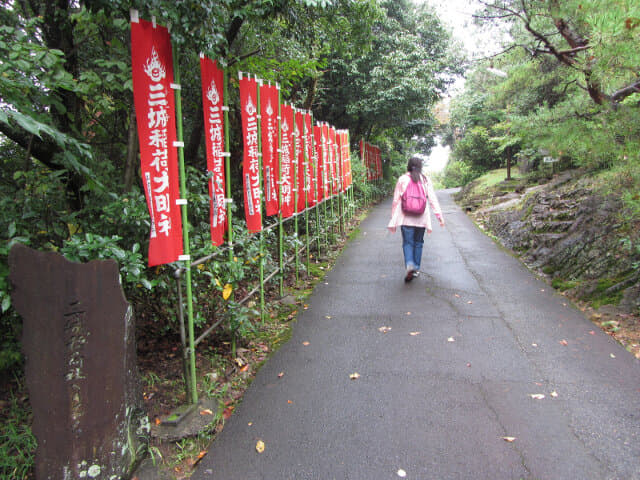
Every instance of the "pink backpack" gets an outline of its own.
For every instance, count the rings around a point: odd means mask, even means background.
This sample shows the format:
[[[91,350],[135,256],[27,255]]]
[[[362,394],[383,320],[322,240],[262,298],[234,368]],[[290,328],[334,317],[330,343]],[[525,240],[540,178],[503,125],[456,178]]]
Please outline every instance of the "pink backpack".
[[[401,197],[401,204],[403,212],[408,215],[422,215],[425,211],[427,199],[422,183],[423,182],[417,183],[411,179],[407,187]]]

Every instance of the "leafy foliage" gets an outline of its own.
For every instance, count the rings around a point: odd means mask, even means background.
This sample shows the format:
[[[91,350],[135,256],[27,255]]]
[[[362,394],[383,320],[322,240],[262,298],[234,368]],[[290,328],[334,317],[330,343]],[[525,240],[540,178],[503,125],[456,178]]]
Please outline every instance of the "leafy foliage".
[[[482,170],[492,155],[488,146],[494,145],[492,165],[504,164],[508,155],[534,161],[545,154],[562,159],[565,166],[582,167],[591,171],[609,171],[608,181],[637,189],[637,153],[640,139],[638,102],[639,82],[637,41],[640,30],[633,19],[639,17],[636,2],[602,0],[598,2],[558,1],[540,2],[485,2],[486,8],[479,16],[486,22],[500,22],[508,27],[513,40],[501,55],[479,63],[469,75],[464,94],[452,107],[452,123],[447,133],[447,140],[454,145],[452,158],[466,163],[472,169]],[[632,211],[636,210],[632,195],[623,195]],[[496,68],[507,73],[506,78],[490,74]],[[454,175],[463,168],[451,169]]]

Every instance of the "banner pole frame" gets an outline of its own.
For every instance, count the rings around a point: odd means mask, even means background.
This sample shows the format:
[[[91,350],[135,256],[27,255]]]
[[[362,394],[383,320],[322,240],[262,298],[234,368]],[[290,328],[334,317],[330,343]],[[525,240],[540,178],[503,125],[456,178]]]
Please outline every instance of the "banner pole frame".
[[[233,240],[232,217],[232,212],[231,203],[227,203],[226,209],[227,219],[227,238],[229,249],[229,262],[233,261],[234,255]],[[229,152],[230,139],[229,124],[229,109],[230,108],[225,108],[223,113],[224,119],[224,133],[225,151]],[[225,155],[225,173],[226,193],[225,198],[231,198],[230,155]],[[227,68],[223,68],[223,97],[225,105],[228,107],[229,102],[228,97],[228,73]]]
[[[284,256],[284,231],[282,209],[282,146],[281,117],[282,113],[280,93],[280,89],[277,87],[278,95],[278,115],[277,119],[278,137],[278,182],[275,183],[278,185],[278,219],[279,251],[279,262],[280,276],[279,280],[280,296],[284,298],[284,277],[285,273]]]
[[[295,268],[296,286],[299,281],[299,249],[297,240],[298,238],[298,221],[299,213],[297,212],[298,208],[298,203],[299,187],[298,183],[299,155],[298,149],[300,133],[297,127],[297,116],[296,118],[297,109],[293,106],[293,138],[294,152],[293,171],[292,178],[293,182],[294,228],[294,237],[296,241],[294,244]]]
[[[187,202],[181,204],[183,236],[183,247],[184,255],[188,259],[184,262],[186,285],[188,327],[189,357],[189,363],[190,379],[188,382],[189,386],[191,403],[196,405],[198,401],[196,375],[194,333],[194,321],[191,270],[188,221],[187,212]],[[183,130],[181,96],[181,92],[178,88],[174,90],[175,101],[177,140],[183,145]],[[180,194],[183,199],[187,198],[186,178],[184,160],[184,146],[179,146],[178,153],[180,180]],[[176,49],[172,47],[174,68],[174,82],[180,86],[179,56]]]

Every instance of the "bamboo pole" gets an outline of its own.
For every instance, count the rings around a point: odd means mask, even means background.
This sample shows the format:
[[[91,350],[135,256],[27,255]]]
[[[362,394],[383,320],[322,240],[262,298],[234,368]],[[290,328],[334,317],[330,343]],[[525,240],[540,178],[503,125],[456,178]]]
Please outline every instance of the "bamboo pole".
[[[282,112],[281,107],[280,91],[278,87],[278,115],[277,119],[278,131],[278,181],[275,183],[278,187],[278,221],[279,227],[278,231],[279,239],[279,258],[280,280],[279,278],[280,296],[284,297],[284,271],[285,267],[284,262],[284,239],[282,207],[282,149],[281,126],[281,116]]]
[[[303,115],[303,147],[304,155],[303,153],[304,161],[304,181],[305,187],[304,192],[305,203],[306,241],[306,248],[307,258],[306,267],[307,277],[309,276],[310,268],[310,239],[309,210],[308,193],[311,186],[311,175],[307,176],[307,172],[312,172],[312,162],[308,154],[308,137],[306,116],[308,112]],[[309,185],[307,185],[307,180],[309,181]]]
[[[299,154],[298,150],[299,144],[299,135],[297,119],[296,117],[297,109],[293,107],[293,139],[294,149],[293,170],[293,194],[294,228],[294,238],[297,240],[298,236],[298,191],[299,187],[298,182],[298,164]],[[294,243],[295,270],[296,284],[299,282],[299,251],[297,241]]]
[[[198,400],[196,381],[194,332],[193,304],[191,274],[190,249],[189,244],[188,213],[186,201],[181,203],[181,216],[182,214],[184,265],[185,270],[188,323],[189,361],[190,380],[188,381],[191,403],[196,404]],[[187,197],[186,178],[185,171],[181,96],[180,88],[175,88],[175,101],[177,140],[182,146],[178,146],[178,153],[180,180],[180,196],[184,201]],[[180,83],[180,75],[177,49],[173,48],[174,77],[174,81],[179,87]]]
[[[228,88],[228,73],[226,69],[223,70],[223,103],[227,104],[223,106],[224,116],[225,159],[225,166],[226,200],[225,199],[226,205],[227,223],[228,227],[227,236],[229,248],[229,262],[233,261],[234,254],[233,247],[232,211],[231,206],[230,152],[229,125]]]
[[[264,268],[265,258],[264,235],[262,227],[262,207],[264,196],[264,190],[262,187],[262,152],[261,129],[261,116],[260,93],[260,88],[262,85],[262,80],[259,80],[256,75],[256,84],[257,98],[256,102],[257,116],[258,159],[258,183],[260,190],[260,201],[258,207],[261,217],[261,225],[259,237],[259,270],[260,292],[260,309],[261,321],[264,325],[265,317],[265,309]]]

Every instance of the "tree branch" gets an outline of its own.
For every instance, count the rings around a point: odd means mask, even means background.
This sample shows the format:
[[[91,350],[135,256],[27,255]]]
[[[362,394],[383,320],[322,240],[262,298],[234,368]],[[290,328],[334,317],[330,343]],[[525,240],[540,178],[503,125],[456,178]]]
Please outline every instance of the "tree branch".
[[[631,95],[635,93],[640,93],[640,80],[637,80],[633,83],[623,88],[618,90],[611,95],[611,101],[615,103],[619,103],[626,98]]]
[[[61,167],[52,162],[53,155],[62,151],[60,147],[53,142],[49,142],[33,136],[29,133],[21,129],[14,128],[4,123],[0,123],[0,132],[24,149],[30,151],[30,155],[35,158],[49,168],[53,170],[57,170]]]

